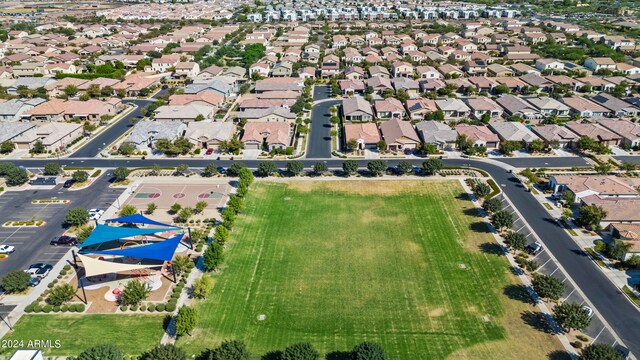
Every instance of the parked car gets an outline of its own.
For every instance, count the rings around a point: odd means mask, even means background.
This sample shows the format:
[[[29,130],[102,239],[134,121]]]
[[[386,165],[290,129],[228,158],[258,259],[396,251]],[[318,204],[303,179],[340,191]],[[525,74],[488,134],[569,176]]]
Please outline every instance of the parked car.
[[[104,210],[96,209],[90,209],[89,212],[89,219],[92,220],[97,220],[104,214]]]
[[[28,182],[32,185],[56,185],[56,177],[37,177],[31,180]]]
[[[218,173],[223,174],[223,175],[226,174],[226,169],[224,167],[218,166],[217,169]]]
[[[55,237],[50,241],[50,245],[57,246],[62,245],[73,246],[77,245],[77,242],[75,238],[65,235],[59,237]]]
[[[0,254],[10,254],[16,251],[14,246],[6,245],[1,245],[0,248]]]
[[[65,188],[70,188],[75,182],[75,180],[74,179],[70,179],[66,181],[65,182],[63,186]]]
[[[30,267],[26,272],[30,274],[32,277],[36,277],[40,279],[44,278],[45,277],[49,274],[53,267],[52,265],[48,264],[41,263],[37,263],[30,266]]]
[[[33,276],[31,276],[29,282],[30,286],[33,287],[37,286],[41,281],[41,279]]]
[[[590,318],[593,314],[593,309],[586,305],[583,305],[582,307],[587,313]]]
[[[206,152],[206,155],[211,155],[214,151],[214,149],[212,148],[208,148]]]
[[[539,254],[542,250],[542,246],[539,242],[535,242],[526,246],[525,250],[528,254],[535,255]]]

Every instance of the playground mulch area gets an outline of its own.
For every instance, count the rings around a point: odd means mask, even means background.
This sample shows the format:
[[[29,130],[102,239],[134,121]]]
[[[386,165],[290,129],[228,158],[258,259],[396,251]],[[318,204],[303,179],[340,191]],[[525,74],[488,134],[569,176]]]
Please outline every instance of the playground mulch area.
[[[163,210],[168,209],[175,203],[179,204],[183,207],[189,207],[194,208],[196,203],[200,201],[207,201],[209,209],[222,207],[226,203],[229,194],[233,188],[228,181],[222,181],[215,183],[196,183],[176,184],[156,183],[146,182],[140,185],[127,200],[125,204],[134,206],[140,209],[144,209],[149,203],[155,203],[159,209]]]

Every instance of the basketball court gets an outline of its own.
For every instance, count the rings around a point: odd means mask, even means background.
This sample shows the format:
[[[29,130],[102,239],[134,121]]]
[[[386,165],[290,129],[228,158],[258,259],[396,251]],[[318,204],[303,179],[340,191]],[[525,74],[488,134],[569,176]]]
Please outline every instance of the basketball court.
[[[159,209],[169,209],[174,203],[178,203],[183,207],[189,207],[194,208],[196,203],[200,201],[206,201],[208,204],[207,208],[214,208],[223,207],[228,199],[229,194],[233,188],[228,182],[224,183],[223,182],[216,184],[164,184],[144,183],[137,187],[133,194],[129,198],[126,202],[126,205],[132,205],[138,208],[144,208],[150,203],[155,203]]]

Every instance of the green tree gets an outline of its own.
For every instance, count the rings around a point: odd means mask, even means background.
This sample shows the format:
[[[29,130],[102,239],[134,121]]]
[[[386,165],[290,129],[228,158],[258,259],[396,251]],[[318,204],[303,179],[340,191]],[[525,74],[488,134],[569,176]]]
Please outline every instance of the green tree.
[[[487,183],[483,182],[478,182],[480,183],[475,184],[472,189],[474,194],[477,198],[483,198],[490,194],[491,190],[491,188]]]
[[[352,138],[353,139],[349,139],[346,144],[348,149],[351,151],[353,151],[357,150],[358,146],[358,142],[356,139]]]
[[[356,161],[354,160],[346,160],[342,163],[342,167],[343,171],[347,176],[355,174],[358,170],[358,165]]]
[[[176,168],[175,174],[178,175],[183,175],[187,172],[189,168],[188,164],[179,164]]]
[[[142,360],[186,360],[187,358],[186,353],[181,349],[172,344],[162,344],[154,346],[154,348],[147,352],[142,356]]]
[[[286,166],[288,172],[295,176],[299,175],[304,169],[304,165],[301,161],[297,160],[293,160],[295,161],[289,161]]]
[[[543,140],[539,139],[535,139],[529,143],[528,150],[533,153],[539,153],[545,150],[545,144]]]
[[[504,229],[512,227],[514,222],[512,214],[505,210],[501,210],[494,213],[491,217],[491,222],[498,231],[502,231]]]
[[[146,213],[150,215],[151,213],[152,215],[157,208],[157,205],[153,202],[152,202],[148,204],[146,209]]]
[[[562,200],[565,201],[570,207],[570,205],[575,203],[576,198],[575,193],[574,193],[570,190],[566,189],[568,190],[563,191],[561,195]]]
[[[593,150],[596,146],[597,144],[595,140],[586,136],[582,136],[577,140],[576,145],[577,149],[584,152],[584,151]]]
[[[126,205],[122,207],[120,211],[120,216],[128,216],[133,215],[138,213],[138,209],[135,206],[131,205]]]
[[[619,240],[615,240],[608,243],[606,247],[606,253],[608,257],[619,260],[623,259],[628,252],[632,246],[632,243]]]
[[[79,243],[83,243],[90,235],[93,231],[94,227],[90,225],[86,225],[81,227],[76,232],[76,241]]]
[[[82,170],[77,170],[72,174],[72,178],[77,182],[79,183],[83,183],[87,181],[89,177],[89,175],[86,171]]]
[[[204,276],[195,281],[192,286],[192,293],[195,298],[200,299],[205,299],[208,294],[212,289],[213,283],[210,277]]]
[[[195,205],[195,209],[197,214],[201,213],[207,208],[208,204],[207,202],[203,200],[204,201],[198,201]]]
[[[367,169],[375,176],[382,176],[386,170],[387,170],[388,166],[387,162],[383,160],[372,160],[367,163]]]
[[[490,114],[489,112],[486,112],[481,116],[480,120],[482,123],[487,124],[490,122],[491,118]]]
[[[397,168],[404,174],[410,172],[413,168],[413,166],[411,162],[404,160],[403,160],[398,163]]]
[[[34,143],[34,144],[32,148],[30,150],[31,153],[36,154],[43,154],[46,150],[46,149],[42,141],[38,140]]]
[[[112,344],[100,344],[89,348],[78,355],[77,360],[123,360],[125,355],[124,356],[124,352],[114,345]]]
[[[224,340],[219,346],[211,351],[211,360],[250,360],[250,354],[246,347],[245,343],[240,340]]]
[[[129,156],[134,154],[136,150],[136,145],[130,142],[122,142],[118,148],[118,153],[122,155]]]
[[[612,165],[608,163],[603,163],[595,166],[594,165],[594,170],[595,170],[600,174],[604,175],[608,175],[611,171],[612,169]]]
[[[508,248],[514,251],[520,251],[524,250],[527,244],[526,236],[522,233],[511,231],[504,236],[505,242]]]
[[[328,171],[328,168],[326,163],[322,161],[318,162],[316,162],[313,167],[313,172],[318,175],[321,175]]]
[[[116,167],[118,168],[114,169],[113,174],[115,177],[116,181],[120,182],[126,180],[129,175],[130,171],[125,167]]]
[[[607,211],[600,206],[596,205],[583,205],[579,210],[579,214],[576,220],[577,223],[589,229],[595,230],[600,228],[600,224],[602,220],[607,217]]]
[[[30,283],[30,278],[29,274],[21,270],[16,270],[8,273],[2,280],[2,286],[5,292],[9,294],[22,292],[28,288]]]
[[[186,208],[182,208],[178,213],[177,217],[180,222],[187,222],[193,215],[193,209],[192,209],[189,207],[184,207]]]
[[[364,342],[355,346],[352,352],[352,360],[386,360],[387,358],[386,354],[383,347],[380,344],[371,342]]]
[[[310,343],[302,342],[304,343],[296,343],[289,346],[285,349],[281,356],[281,360],[320,360],[320,355]]]
[[[581,304],[567,302],[557,305],[553,309],[554,317],[557,323],[563,328],[568,331],[575,330],[582,330],[589,326],[590,322],[590,318],[588,313]]]
[[[71,300],[76,293],[76,289],[71,285],[66,283],[60,285],[54,286],[50,291],[47,298],[48,303],[55,306],[59,306],[64,304]]]
[[[228,205],[228,209],[230,209],[236,213],[239,213],[244,207],[244,203],[243,199],[239,196],[235,195],[230,195],[229,198]]]
[[[378,150],[382,152],[387,150],[387,144],[384,140],[380,140],[379,142],[378,140],[377,146]]]
[[[469,139],[466,135],[462,134],[461,134],[457,137],[456,141],[456,145],[461,151],[465,152],[469,149],[473,147],[473,141]]]
[[[245,167],[245,168],[240,169],[238,173],[239,181],[249,186],[253,183],[254,179],[254,177],[253,172],[249,169]]]
[[[219,243],[217,244],[224,245],[229,239],[230,233],[228,229],[223,226],[217,226],[215,229],[213,238]]]
[[[9,140],[3,141],[5,142],[0,143],[0,153],[3,154],[8,154],[12,152],[15,148],[15,143]]]
[[[425,174],[428,175],[433,175],[435,174],[443,168],[443,163],[441,159],[433,158],[429,158],[422,163],[422,167]]]
[[[257,171],[260,176],[265,177],[269,176],[274,173],[278,171],[277,165],[272,161],[261,161],[258,166]]]
[[[136,281],[130,281],[126,283],[126,284],[121,294],[120,303],[123,305],[137,305],[143,301],[147,298],[151,290],[148,284],[144,282]]]
[[[67,85],[64,89],[64,92],[66,96],[71,97],[75,96],[78,92],[78,88],[74,85],[70,84],[71,85]]]
[[[545,275],[534,273],[532,281],[532,287],[540,297],[555,301],[559,299],[562,295],[565,289],[564,283],[558,279],[552,276]]]
[[[87,223],[89,218],[89,213],[87,209],[78,207],[74,207],[69,210],[65,218],[66,223],[72,226],[79,226],[83,225]]]
[[[27,182],[29,178],[26,170],[22,168],[14,166],[10,166],[6,171],[5,178],[7,185],[12,186],[18,186],[23,184]]]
[[[211,163],[212,164],[208,164],[204,169],[201,175],[205,177],[210,177],[214,176],[218,174],[218,170],[215,164]]]
[[[178,203],[173,203],[170,208],[170,212],[174,214],[178,213],[182,208],[182,206]]]
[[[173,259],[172,264],[175,271],[176,275],[179,275],[184,273],[188,270],[192,263],[190,259],[187,256],[183,255],[176,255]]]
[[[482,207],[486,212],[490,213],[494,213],[499,211],[503,209],[503,207],[502,203],[499,199],[494,197],[495,198],[485,199],[482,205]]]
[[[499,146],[499,150],[504,154],[510,154],[518,150],[522,147],[520,142],[516,141],[502,141]]]
[[[583,349],[580,356],[580,360],[623,360],[623,356],[612,346],[608,344],[598,343],[592,343]]]
[[[176,333],[178,336],[189,335],[195,328],[198,320],[198,316],[197,312],[194,308],[186,306],[181,306],[175,318],[175,323]]]
[[[214,271],[218,269],[224,259],[223,248],[218,243],[212,242],[208,246],[203,256],[203,264],[206,271]]]
[[[62,168],[60,164],[56,163],[46,163],[44,167],[44,174],[46,175],[50,175],[54,176],[59,174],[62,172]]]

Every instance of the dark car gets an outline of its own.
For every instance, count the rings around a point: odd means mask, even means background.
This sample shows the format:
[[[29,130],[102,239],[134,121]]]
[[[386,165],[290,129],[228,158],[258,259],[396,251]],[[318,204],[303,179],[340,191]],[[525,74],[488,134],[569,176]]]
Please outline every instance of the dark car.
[[[56,246],[63,245],[69,246],[73,246],[77,245],[77,242],[75,238],[68,236],[64,235],[57,238],[53,238],[50,242],[50,245]]]
[[[41,279],[36,277],[31,276],[29,282],[30,286],[33,287],[37,286],[39,283],[40,285]]]
[[[63,186],[65,188],[70,188],[75,182],[75,180],[74,179],[70,179],[66,181],[65,182]]]
[[[39,269],[35,272],[34,276],[41,279],[47,276],[51,270],[52,270],[53,266],[49,264],[46,264],[45,266]]]
[[[535,242],[526,246],[525,250],[527,253],[535,256],[536,255],[542,251],[542,246],[539,242]]]
[[[56,177],[37,177],[37,178],[30,180],[30,184],[33,185],[55,185],[56,183]]]
[[[226,169],[224,167],[218,166],[217,169],[218,173],[222,174],[226,174]]]

